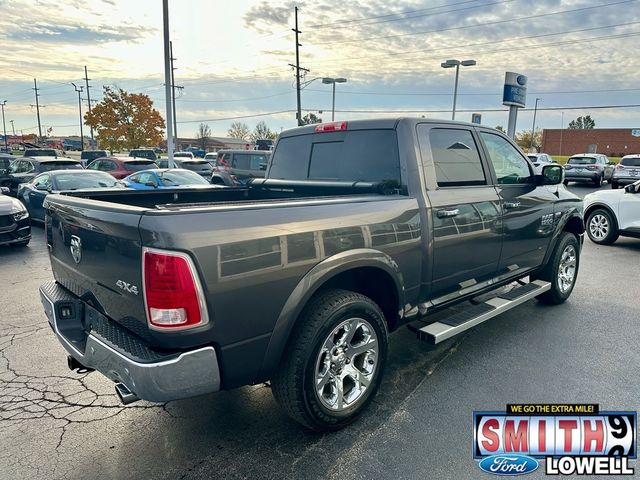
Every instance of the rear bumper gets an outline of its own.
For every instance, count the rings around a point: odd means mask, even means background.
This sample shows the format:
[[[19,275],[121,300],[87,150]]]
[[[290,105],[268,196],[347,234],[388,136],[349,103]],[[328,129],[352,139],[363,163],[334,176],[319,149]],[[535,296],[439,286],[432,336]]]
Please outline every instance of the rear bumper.
[[[639,180],[640,180],[640,176],[632,176],[622,175],[618,176],[614,174],[614,175],[611,180],[620,185],[622,185],[634,183]]]
[[[564,175],[565,180],[577,182],[583,181],[588,182],[592,182],[597,180],[601,176],[601,172],[596,171],[588,172],[581,172],[579,173],[565,170],[565,177]]]
[[[220,387],[220,373],[216,352],[211,346],[180,352],[167,352],[154,350],[141,339],[109,319],[55,282],[48,282],[40,287],[41,300],[50,325],[61,344],[74,358],[84,366],[98,371],[113,381],[122,383],[139,398],[150,401],[162,402],[195,396],[218,391]]]

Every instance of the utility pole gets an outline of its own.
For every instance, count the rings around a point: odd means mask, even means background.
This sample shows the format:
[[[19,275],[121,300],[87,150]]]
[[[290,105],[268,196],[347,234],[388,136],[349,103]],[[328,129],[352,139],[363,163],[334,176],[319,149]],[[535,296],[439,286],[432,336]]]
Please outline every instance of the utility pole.
[[[7,100],[2,101],[4,102],[0,102],[0,106],[2,110],[2,118],[3,122],[4,136],[5,152],[8,152],[8,146],[6,128],[5,119],[4,108],[5,104],[6,106]]]
[[[38,96],[39,98],[37,83],[36,79],[34,77],[34,83],[35,99],[36,105],[35,103],[37,113],[38,127],[39,136],[38,141],[42,138],[42,134],[40,116],[39,107],[39,103]]]
[[[81,94],[83,90],[83,86],[77,87],[74,82],[70,83],[72,84],[75,90],[78,94],[79,117],[80,121],[80,133],[81,151],[85,150],[84,149],[83,125],[83,122],[81,106]]]
[[[532,130],[530,146],[530,150],[534,148],[535,142],[534,144],[535,128],[536,120],[537,108],[538,102],[542,99],[540,98],[536,98],[535,101]]]
[[[13,136],[15,136],[16,135],[15,130],[14,124],[14,120],[10,120],[11,126],[12,124],[12,128]]]
[[[91,108],[90,89],[89,80],[91,80],[92,79],[88,78],[87,68],[88,67],[84,66],[85,74],[84,80],[85,80],[87,96],[88,106],[88,111],[90,115],[91,113]],[[93,144],[93,142],[94,138],[93,129],[91,125],[90,126],[90,136]]]
[[[300,67],[299,54],[299,47],[302,46],[299,42],[299,36],[302,32],[298,28],[298,8],[296,5],[295,10],[295,27],[291,30],[295,32],[296,56],[296,65],[288,64],[292,67],[296,69],[296,77],[297,99],[297,125],[302,126],[301,105],[301,78],[300,71],[309,72],[309,70],[305,68]]]
[[[172,41],[170,41],[170,50],[171,72],[171,77],[172,97],[173,115],[174,135],[176,147],[178,143],[177,122],[177,113],[175,101],[175,88],[182,90],[185,87],[181,86],[175,85],[175,79],[174,72],[176,68],[174,66],[174,60],[178,60],[173,57],[172,45]]]
[[[165,87],[166,120],[167,124],[167,138],[168,164],[169,168],[175,168],[175,163],[173,159],[174,142],[173,139],[173,126],[171,121],[172,117],[171,86],[171,73],[170,46],[169,17],[168,0],[163,0],[163,35],[164,53]]]

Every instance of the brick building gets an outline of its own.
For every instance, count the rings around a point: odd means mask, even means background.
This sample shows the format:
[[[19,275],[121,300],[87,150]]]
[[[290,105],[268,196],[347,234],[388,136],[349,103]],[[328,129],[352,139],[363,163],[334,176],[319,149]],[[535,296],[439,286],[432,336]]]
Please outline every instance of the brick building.
[[[541,152],[553,155],[570,155],[578,153],[601,153],[611,156],[620,156],[640,153],[640,129],[629,129],[544,129],[543,132]]]

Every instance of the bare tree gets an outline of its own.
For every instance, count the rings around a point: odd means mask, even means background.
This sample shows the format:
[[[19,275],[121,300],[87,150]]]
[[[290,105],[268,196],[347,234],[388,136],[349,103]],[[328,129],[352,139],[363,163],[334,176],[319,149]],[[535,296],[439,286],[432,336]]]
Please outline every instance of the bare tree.
[[[254,130],[250,136],[251,141],[255,143],[256,140],[263,139],[269,139],[274,140],[277,135],[275,132],[272,132],[264,121],[259,121]]]
[[[199,141],[200,147],[202,150],[206,150],[208,141],[211,136],[211,130],[208,124],[201,123],[198,130],[197,134],[197,138]]]
[[[247,140],[251,132],[249,128],[246,123],[242,122],[233,122],[227,132],[228,136],[232,138],[236,138],[240,139]]]

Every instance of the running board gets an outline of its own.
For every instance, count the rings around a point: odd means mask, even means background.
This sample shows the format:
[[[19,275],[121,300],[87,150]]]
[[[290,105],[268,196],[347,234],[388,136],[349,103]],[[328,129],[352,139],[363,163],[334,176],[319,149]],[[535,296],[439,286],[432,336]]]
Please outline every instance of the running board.
[[[425,326],[417,330],[418,339],[433,344],[437,344],[511,309],[549,290],[552,285],[548,282],[537,280],[513,289],[481,303],[472,306],[460,312]]]

